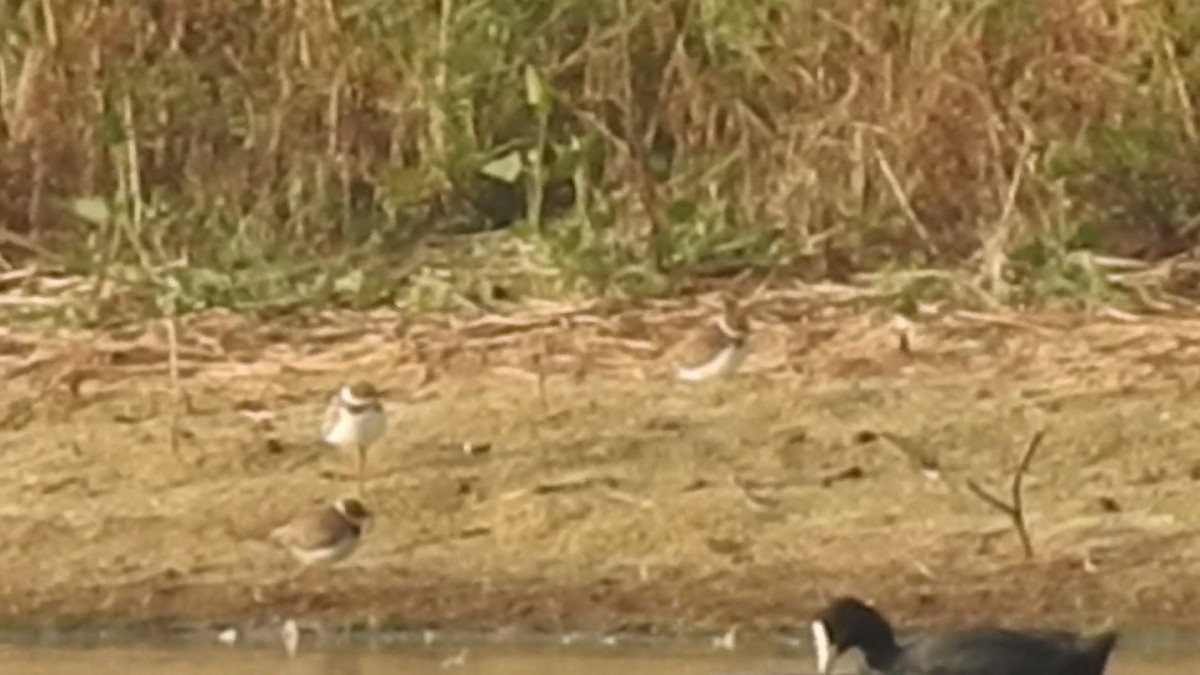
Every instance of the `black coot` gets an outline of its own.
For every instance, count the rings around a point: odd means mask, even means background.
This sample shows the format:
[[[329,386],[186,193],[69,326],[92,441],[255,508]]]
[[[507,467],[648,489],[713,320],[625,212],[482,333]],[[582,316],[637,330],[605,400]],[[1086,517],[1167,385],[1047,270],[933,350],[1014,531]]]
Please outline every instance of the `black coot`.
[[[897,644],[892,628],[879,612],[856,598],[841,597],[834,600],[817,615],[811,626],[820,674],[828,673],[835,659],[845,651],[858,647],[872,671],[885,675],[1102,675],[1117,638],[1116,632],[1105,632],[1088,638],[1063,631],[1039,631],[1023,632],[992,628],[967,629],[917,639],[903,646]]]

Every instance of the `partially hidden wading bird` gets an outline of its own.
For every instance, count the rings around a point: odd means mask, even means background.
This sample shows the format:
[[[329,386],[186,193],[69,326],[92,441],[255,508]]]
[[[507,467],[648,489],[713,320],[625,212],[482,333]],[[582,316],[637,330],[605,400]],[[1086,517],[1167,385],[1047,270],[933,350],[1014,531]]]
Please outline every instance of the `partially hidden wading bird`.
[[[670,350],[668,358],[675,370],[677,380],[688,382],[696,382],[716,377],[731,375],[739,369],[748,354],[749,325],[744,313],[733,296],[725,294],[722,298],[722,311],[720,315],[692,331]]]
[[[353,498],[343,498],[331,503],[310,508],[301,512],[289,521],[270,532],[269,539],[287,550],[301,565],[301,570],[317,564],[333,564],[345,559],[357,549],[362,539],[364,525],[373,515],[360,500]]]
[[[377,390],[370,382],[360,381],[341,388],[333,394],[324,414],[321,430],[323,441],[340,448],[355,447],[357,454],[358,479],[360,494],[365,482],[365,467],[368,448],[382,436],[386,427],[386,415]]]
[[[854,647],[861,651],[870,670],[862,671],[881,675],[1103,675],[1109,656],[1117,641],[1117,634],[1111,631],[1085,636],[1065,631],[1019,631],[1000,628],[971,628],[919,637],[898,645],[891,626],[878,611],[856,598],[845,596],[835,599],[816,615],[811,627],[819,674],[829,673],[837,657]]]

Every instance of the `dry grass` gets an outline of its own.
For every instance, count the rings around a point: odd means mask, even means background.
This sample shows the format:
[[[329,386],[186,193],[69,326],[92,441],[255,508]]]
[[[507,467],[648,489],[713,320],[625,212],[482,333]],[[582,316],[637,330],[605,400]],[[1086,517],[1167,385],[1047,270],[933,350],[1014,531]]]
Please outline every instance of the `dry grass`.
[[[1082,250],[1153,262],[1187,255],[1196,245],[1196,168],[1197,12],[1188,3],[1043,0],[973,3],[845,0],[724,6],[657,0],[598,6],[589,2],[521,5],[485,0],[405,7],[351,0],[335,3],[170,0],[150,6],[23,2],[0,10],[18,37],[0,48],[0,118],[8,149],[0,163],[0,267],[34,261],[135,291],[139,313],[306,303],[371,306],[394,299],[412,284],[412,243],[463,220],[502,226],[535,209],[553,223],[524,250],[498,252],[509,267],[548,261],[562,283],[527,282],[508,291],[539,295],[573,289],[581,276],[588,291],[662,292],[679,275],[774,265],[811,279],[919,267],[957,268],[1001,302],[1114,293]],[[521,187],[482,180],[479,167],[511,149],[536,145],[549,153],[531,172],[538,185]],[[543,119],[524,101],[523,65],[543,73],[554,106]],[[81,197],[105,199],[110,216],[82,224],[61,202]],[[1194,289],[1195,273],[1152,280],[1154,289]],[[84,318],[96,323],[131,308],[103,305]],[[525,203],[547,186],[544,208]]]

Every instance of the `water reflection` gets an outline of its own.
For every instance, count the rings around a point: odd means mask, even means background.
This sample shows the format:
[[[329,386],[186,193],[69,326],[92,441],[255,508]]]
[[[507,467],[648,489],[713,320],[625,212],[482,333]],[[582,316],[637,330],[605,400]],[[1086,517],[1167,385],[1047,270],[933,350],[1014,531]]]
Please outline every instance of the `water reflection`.
[[[154,675],[165,673],[176,675],[400,675],[443,673],[450,675],[686,675],[780,675],[812,672],[812,660],[806,653],[757,655],[723,651],[601,648],[505,648],[485,645],[467,648],[452,646],[373,650],[368,648],[312,650],[289,660],[280,650],[262,648],[196,647],[165,648],[149,647],[0,647],[0,672],[28,675]],[[1145,651],[1136,644],[1115,656],[1106,675],[1192,675],[1200,671],[1200,655],[1166,655]],[[851,672],[855,664],[845,663],[842,672]]]

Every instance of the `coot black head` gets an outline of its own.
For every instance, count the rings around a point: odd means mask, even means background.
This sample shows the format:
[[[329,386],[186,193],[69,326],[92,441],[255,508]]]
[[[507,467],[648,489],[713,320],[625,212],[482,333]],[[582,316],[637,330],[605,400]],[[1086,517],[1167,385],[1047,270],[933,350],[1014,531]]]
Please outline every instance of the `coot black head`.
[[[812,629],[819,673],[827,673],[838,656],[850,649],[859,648],[872,668],[882,670],[888,667],[900,651],[891,627],[883,616],[872,607],[853,597],[843,596],[837,598],[818,613],[813,622]]]

